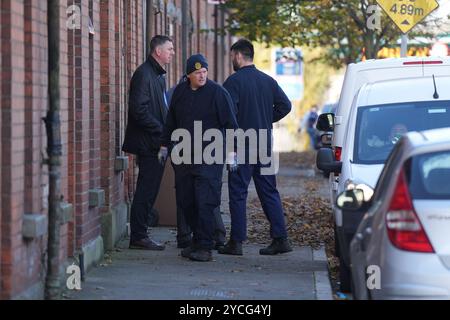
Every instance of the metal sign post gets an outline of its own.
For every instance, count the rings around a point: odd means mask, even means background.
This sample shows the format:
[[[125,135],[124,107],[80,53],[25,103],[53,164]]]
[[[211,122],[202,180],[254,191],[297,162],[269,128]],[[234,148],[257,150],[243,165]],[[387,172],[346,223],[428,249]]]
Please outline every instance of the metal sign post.
[[[408,37],[407,33],[430,14],[440,6],[436,0],[377,0],[377,2],[380,6],[391,19],[395,23],[402,33],[401,44],[401,57],[407,57]]]
[[[406,34],[402,34],[401,41],[401,57],[407,57],[408,47],[408,35]]]

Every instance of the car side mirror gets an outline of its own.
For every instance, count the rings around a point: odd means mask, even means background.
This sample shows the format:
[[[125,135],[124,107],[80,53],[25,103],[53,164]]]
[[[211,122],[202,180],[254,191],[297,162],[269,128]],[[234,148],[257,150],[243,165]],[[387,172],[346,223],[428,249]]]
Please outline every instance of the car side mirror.
[[[316,161],[318,169],[326,173],[331,173],[340,174],[342,170],[342,162],[338,161],[336,161],[334,157],[333,150],[330,148],[321,148],[318,152]]]
[[[349,211],[357,211],[363,208],[364,204],[364,191],[360,189],[353,189],[344,192],[339,195],[336,200],[336,204],[339,209]]]
[[[321,142],[324,147],[331,147],[332,143],[333,135],[332,133],[326,133],[321,136]]]
[[[333,132],[334,130],[335,125],[334,121],[335,115],[332,113],[324,113],[319,116],[316,127],[319,131],[329,132]]]

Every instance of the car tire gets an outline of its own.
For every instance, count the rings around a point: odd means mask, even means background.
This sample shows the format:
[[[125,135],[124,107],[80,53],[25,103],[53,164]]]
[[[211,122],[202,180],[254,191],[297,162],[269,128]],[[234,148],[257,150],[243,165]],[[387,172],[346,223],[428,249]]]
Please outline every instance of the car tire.
[[[336,226],[334,226],[334,240],[335,238],[334,245],[335,255],[336,257],[340,257],[340,253],[338,237],[336,229]]]
[[[340,291],[346,293],[352,292],[352,285],[351,272],[350,268],[346,265],[342,258],[343,257],[339,257],[340,266],[339,267],[340,290]]]
[[[360,300],[360,298],[356,296],[356,292],[353,279],[352,278],[351,285],[351,289],[353,300]]]

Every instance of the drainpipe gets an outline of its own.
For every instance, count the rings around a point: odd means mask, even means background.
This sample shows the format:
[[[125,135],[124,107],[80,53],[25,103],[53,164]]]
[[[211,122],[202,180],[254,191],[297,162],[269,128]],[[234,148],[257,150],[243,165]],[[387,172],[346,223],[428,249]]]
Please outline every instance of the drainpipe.
[[[60,172],[62,151],[59,109],[60,111],[60,96],[59,81],[60,71],[59,67],[60,59],[60,0],[47,0],[48,11],[48,87],[49,105],[47,115],[43,120],[45,121],[47,133],[47,150],[48,158],[46,162],[48,166],[49,176],[48,242],[48,250],[47,273],[45,287],[45,299],[50,300],[55,300],[60,298],[61,289],[60,272],[60,228],[61,176]]]
[[[218,5],[214,5],[214,81],[218,83],[218,75],[219,67],[218,69],[219,64],[218,59],[219,58],[218,51],[218,43],[219,39],[218,32],[218,13],[219,15]]]
[[[182,0],[182,31],[181,40],[182,42],[181,47],[182,45],[181,51],[182,67],[183,73],[185,69],[186,71],[186,66],[188,46],[188,34],[189,30],[188,11],[188,0]]]
[[[146,59],[150,54],[150,44],[152,37],[153,33],[154,15],[154,11],[153,0],[146,0],[146,11],[147,9],[146,16]]]
[[[225,49],[225,11],[223,6],[221,3],[220,8],[220,51],[219,55],[221,60],[219,65],[220,67],[219,74],[220,72],[221,77],[219,80],[221,83],[225,81],[226,78],[225,73],[225,57],[224,55],[228,54]]]

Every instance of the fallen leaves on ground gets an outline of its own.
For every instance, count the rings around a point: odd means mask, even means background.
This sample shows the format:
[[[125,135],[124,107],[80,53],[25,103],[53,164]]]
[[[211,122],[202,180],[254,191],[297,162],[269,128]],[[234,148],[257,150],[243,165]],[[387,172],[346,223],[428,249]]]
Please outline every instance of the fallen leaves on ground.
[[[334,247],[334,239],[333,218],[329,199],[318,196],[320,190],[327,187],[327,183],[321,177],[309,178],[299,177],[298,183],[303,185],[307,193],[293,197],[282,197],[282,201],[289,238],[291,242],[294,246],[309,246],[315,249],[325,247],[327,255],[331,280],[334,289],[337,288],[339,261],[335,256]],[[270,232],[270,226],[263,212],[260,202],[258,198],[254,198],[249,201],[247,208],[248,220],[248,241],[252,243],[267,245],[271,243]],[[288,153],[280,154],[280,162],[283,167],[294,167],[308,169],[314,168],[316,152],[312,152],[296,153]]]
[[[329,201],[315,196],[311,193],[311,197],[283,197],[282,202],[285,213],[285,215],[289,237],[292,243],[297,246],[309,246],[315,249],[318,249],[326,244],[334,241],[332,218],[329,207]],[[270,239],[269,224],[264,214],[260,204],[259,199],[252,199],[248,205],[249,223],[249,241],[262,244],[270,243]]]

